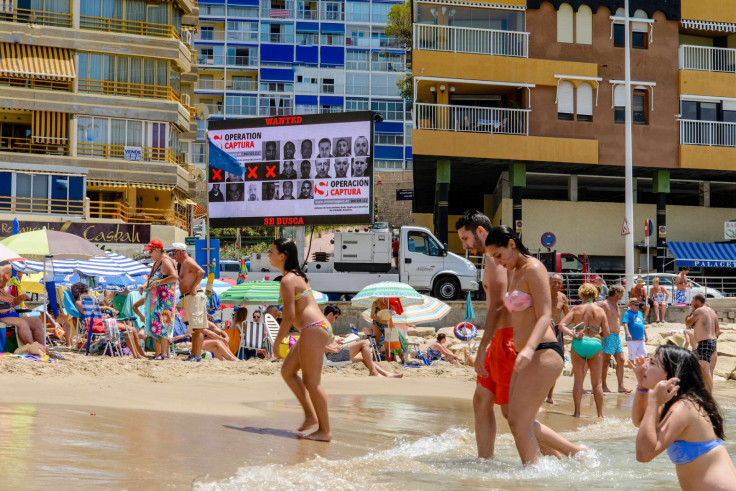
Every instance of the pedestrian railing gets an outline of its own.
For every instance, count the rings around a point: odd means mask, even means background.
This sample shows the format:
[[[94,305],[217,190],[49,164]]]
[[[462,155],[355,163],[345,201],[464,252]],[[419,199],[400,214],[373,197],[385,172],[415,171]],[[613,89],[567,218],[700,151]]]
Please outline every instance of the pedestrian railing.
[[[679,46],[679,63],[680,69],[684,69],[715,72],[736,73],[736,49],[728,48],[720,48],[686,45]]]
[[[520,135],[529,135],[529,116],[531,109],[507,109],[420,103],[414,103],[415,112],[416,129],[423,130],[439,130],[484,133]]]
[[[680,119],[680,144],[685,145],[694,145],[715,146],[736,147],[736,123],[692,120],[688,120]]]
[[[517,57],[528,57],[528,48],[529,32],[524,32],[462,27],[419,24],[414,24],[414,50],[427,50]]]

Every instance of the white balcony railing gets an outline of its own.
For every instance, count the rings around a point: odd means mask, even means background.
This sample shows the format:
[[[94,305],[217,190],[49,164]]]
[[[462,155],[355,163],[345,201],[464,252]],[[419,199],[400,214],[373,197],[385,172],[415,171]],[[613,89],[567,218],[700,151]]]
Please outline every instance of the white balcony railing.
[[[685,145],[694,145],[713,146],[736,147],[736,123],[703,121],[693,120],[680,120],[680,144]]]
[[[689,45],[683,45],[679,47],[679,69],[685,69],[715,72],[736,73],[736,49],[704,47]]]
[[[223,80],[215,80],[201,79],[200,77],[195,86],[195,92],[223,92],[224,90],[233,91],[257,91],[257,82],[249,80],[228,80],[227,82]]]
[[[528,57],[528,45],[529,33],[522,32],[446,26],[414,24],[414,50],[428,50],[518,57]]]
[[[506,109],[420,103],[414,103],[415,112],[415,119],[416,129],[425,130],[438,130],[468,132],[519,135],[529,135],[529,116],[531,109]]]

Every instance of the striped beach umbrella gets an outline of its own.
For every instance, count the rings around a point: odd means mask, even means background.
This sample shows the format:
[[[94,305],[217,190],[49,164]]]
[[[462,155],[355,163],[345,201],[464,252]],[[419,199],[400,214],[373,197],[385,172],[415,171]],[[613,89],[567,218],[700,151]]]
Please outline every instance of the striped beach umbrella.
[[[435,298],[423,295],[423,303],[406,307],[401,315],[394,315],[392,318],[394,324],[417,324],[438,321],[445,317],[451,310],[450,306],[443,302]],[[370,309],[366,309],[360,316],[368,322],[372,322]]]
[[[73,259],[60,259],[54,258],[47,262],[47,267],[51,265],[55,274],[68,275],[78,273],[87,276],[118,276],[125,275],[136,276],[149,274],[150,269],[141,263],[132,259],[110,251],[104,251],[103,256],[91,258],[87,260]],[[11,262],[14,268],[25,273],[40,272],[45,268],[43,262],[29,260],[25,262]]]
[[[9,236],[0,242],[27,259],[42,260],[49,255],[57,259],[89,259],[95,257],[104,257],[105,253],[95,245],[80,236],[52,230],[40,229]]]
[[[424,302],[423,296],[410,286],[404,283],[387,281],[372,284],[365,287],[352,298],[352,305],[357,307],[370,308],[374,301],[383,298],[397,298],[401,300],[401,305],[405,308],[412,305],[420,304]]]
[[[259,280],[242,283],[227,290],[220,295],[220,299],[221,303],[238,305],[243,304],[270,305],[276,305],[280,304],[280,282],[272,281]],[[313,289],[312,293],[318,305],[329,301],[326,295]]]

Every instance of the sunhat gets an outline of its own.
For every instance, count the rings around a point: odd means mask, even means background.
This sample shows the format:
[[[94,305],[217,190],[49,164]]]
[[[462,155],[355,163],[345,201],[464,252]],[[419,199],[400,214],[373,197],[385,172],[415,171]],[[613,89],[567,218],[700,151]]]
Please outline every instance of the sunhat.
[[[645,282],[643,278],[637,278],[636,283],[639,284],[644,284]]]
[[[629,301],[629,305],[636,304],[638,305],[639,303],[639,301],[637,297],[631,297]]]

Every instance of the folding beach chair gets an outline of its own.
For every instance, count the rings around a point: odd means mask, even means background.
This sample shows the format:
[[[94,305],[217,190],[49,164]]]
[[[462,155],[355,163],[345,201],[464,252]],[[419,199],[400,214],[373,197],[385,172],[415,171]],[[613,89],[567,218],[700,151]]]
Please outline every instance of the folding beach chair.
[[[268,351],[263,348],[264,334],[265,327],[263,323],[257,322],[245,322],[238,324],[241,336],[241,340],[237,355],[240,360],[244,354],[246,349],[252,349],[256,351],[256,353],[261,352],[265,354]]]
[[[408,328],[407,326],[399,325],[395,325],[392,327],[386,327],[384,331],[384,343],[388,348],[389,353],[393,353],[398,350],[401,352],[402,359],[405,358],[405,354],[408,350],[407,334]]]
[[[269,357],[273,357],[275,350],[279,349],[279,347],[275,346],[275,341],[278,335],[280,325],[276,319],[270,314],[266,313],[264,316],[264,320],[266,325],[266,331],[267,335],[266,340],[266,347]]]
[[[72,337],[77,339],[81,338],[81,325],[84,320],[82,313],[79,312],[75,304],[73,294],[69,289],[63,291],[62,301],[63,309],[69,317],[68,321],[72,327]]]

